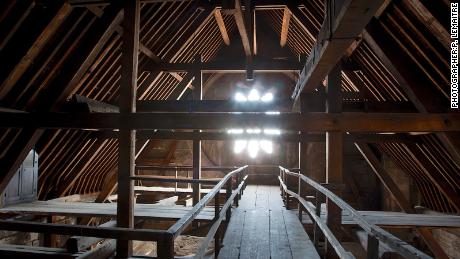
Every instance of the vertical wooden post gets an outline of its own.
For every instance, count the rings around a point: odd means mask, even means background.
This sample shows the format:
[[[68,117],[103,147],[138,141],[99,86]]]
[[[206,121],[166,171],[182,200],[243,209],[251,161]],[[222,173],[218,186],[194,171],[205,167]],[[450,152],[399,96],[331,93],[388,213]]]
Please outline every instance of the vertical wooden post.
[[[215,253],[215,258],[217,258],[220,251],[220,246],[221,232],[221,228],[220,225],[214,237]],[[220,208],[220,202],[219,200],[220,192],[218,192],[215,197],[214,200],[215,200],[214,203],[215,215],[214,220],[216,220],[219,218]]]
[[[193,140],[193,179],[201,179],[201,140]],[[194,86],[195,87],[192,93],[194,100],[202,100],[202,73],[201,69],[192,72],[195,73]],[[197,204],[201,198],[200,191],[200,183],[193,183],[193,205]],[[201,55],[195,55],[195,63],[201,63]],[[197,66],[200,67],[202,66]]]
[[[168,234],[163,238],[158,241],[157,242],[157,258],[166,259],[174,259],[174,238],[173,236]]]
[[[136,112],[136,95],[138,67],[139,33],[140,5],[139,0],[132,1],[124,1],[123,41],[122,50],[122,64],[120,85],[120,95],[119,104],[121,116],[121,123],[124,123],[123,119],[123,115]],[[119,136],[118,180],[117,222],[117,227],[134,228],[134,218],[133,214],[134,204],[134,200],[133,181],[129,178],[135,174],[135,130],[120,129]],[[117,257],[122,258],[132,257],[132,240],[117,240]]]
[[[367,243],[367,259],[378,259],[379,257],[379,241],[374,235],[368,234]]]
[[[341,191],[337,188],[335,188],[343,183],[342,169],[343,167],[343,132],[326,132],[326,183],[333,188],[334,192],[339,196],[341,196]],[[342,109],[341,80],[341,65],[339,64],[332,69],[327,78],[327,106],[326,108],[328,113],[341,113]],[[327,213],[327,224],[340,241],[341,221],[341,210],[332,200],[326,199]],[[327,242],[326,247],[326,255],[332,257],[335,253],[332,247]]]
[[[300,142],[299,145],[299,161],[298,165],[300,170],[298,174],[304,175],[308,175],[307,168],[307,157],[308,143],[306,142]],[[306,183],[302,181],[300,177],[299,176],[298,183],[298,195],[304,199],[307,195],[307,190],[309,186]],[[304,113],[308,112],[307,106],[308,102],[307,97],[305,94],[301,94],[300,97],[300,113]],[[298,206],[299,216],[299,220],[302,221],[302,214],[304,210],[302,206],[299,202]],[[300,57],[301,61],[302,62],[304,57]]]
[[[227,202],[229,200],[231,195],[232,195],[232,180],[231,178],[227,181],[226,186],[226,198]],[[226,219],[228,224],[231,218],[231,210],[232,206],[231,206],[227,209],[226,214]]]
[[[323,196],[321,192],[317,191],[316,192],[315,198],[316,196],[315,203],[315,211],[317,216],[320,217],[321,217],[321,205],[323,200]],[[313,227],[314,241],[315,246],[318,247],[319,243],[322,233],[321,229],[319,228],[318,224],[315,223]]]

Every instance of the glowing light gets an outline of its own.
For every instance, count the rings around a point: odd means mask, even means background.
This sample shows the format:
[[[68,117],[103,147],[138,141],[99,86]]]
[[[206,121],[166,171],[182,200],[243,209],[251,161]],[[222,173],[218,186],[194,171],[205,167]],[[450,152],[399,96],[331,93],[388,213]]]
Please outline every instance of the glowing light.
[[[230,129],[226,131],[228,132],[226,133],[231,134],[241,134],[245,131],[242,129]]]
[[[251,158],[256,158],[259,151],[259,144],[257,140],[250,140],[248,143],[247,147],[248,149],[248,153]]]
[[[263,102],[269,102],[273,101],[274,96],[273,95],[272,93],[267,93],[265,94],[259,99]]]
[[[238,92],[237,92],[234,97],[234,99],[238,102],[246,102],[247,100],[246,95],[245,97],[242,93]]]
[[[281,113],[278,111],[268,111],[266,112],[265,113],[265,114],[270,115],[278,115]]]
[[[273,152],[273,143],[271,141],[265,140],[261,140],[259,143],[261,149],[267,153],[268,154],[272,154]]]
[[[264,129],[264,134],[269,135],[279,135],[281,134],[281,130],[277,129]]]
[[[253,101],[258,101],[260,100],[260,96],[259,92],[255,89],[252,89],[249,93],[247,99],[249,101],[255,102]]]
[[[253,128],[255,129],[248,129],[245,131],[249,134],[259,134],[261,133],[261,129],[257,128]]]
[[[234,152],[237,154],[241,153],[246,147],[247,145],[247,141],[245,140],[236,140],[235,143],[234,148]]]

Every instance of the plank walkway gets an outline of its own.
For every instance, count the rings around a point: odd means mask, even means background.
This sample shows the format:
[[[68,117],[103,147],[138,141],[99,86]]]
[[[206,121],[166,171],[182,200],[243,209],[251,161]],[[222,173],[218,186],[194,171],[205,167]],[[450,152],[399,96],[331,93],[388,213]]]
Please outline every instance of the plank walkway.
[[[248,185],[240,202],[240,206],[234,210],[228,227],[224,237],[223,246],[219,254],[219,258],[249,258],[253,259],[260,258],[320,258],[315,249],[313,244],[304,230],[299,220],[293,213],[286,210],[280,196],[280,191],[278,186],[274,186]]]

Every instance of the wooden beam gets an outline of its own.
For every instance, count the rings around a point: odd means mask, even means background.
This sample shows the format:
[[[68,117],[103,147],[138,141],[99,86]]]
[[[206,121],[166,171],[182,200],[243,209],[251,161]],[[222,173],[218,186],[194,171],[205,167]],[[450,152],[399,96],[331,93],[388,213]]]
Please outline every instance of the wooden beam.
[[[268,103],[258,102],[247,102],[243,103],[232,100],[186,100],[174,101],[168,100],[164,101],[160,100],[150,101],[137,101],[137,110],[140,112],[259,112],[274,111],[287,112],[291,110],[292,105],[292,101],[288,99],[284,100],[277,100]]]
[[[397,203],[401,210],[407,213],[416,213],[415,209],[411,206],[409,202],[403,194],[398,186],[384,168],[381,164],[377,157],[376,157],[368,144],[360,143],[355,143],[355,145],[364,158],[368,163],[371,168],[380,180],[385,188],[392,197],[395,202]],[[428,228],[417,227],[416,229],[435,256],[436,258],[440,258],[447,259],[448,257],[442,248],[439,244],[434,238],[431,232]]]
[[[123,35],[121,71],[119,107],[120,107],[120,115],[129,114],[136,112],[136,94],[138,74],[139,31],[140,15],[140,0],[124,1],[124,8]],[[134,185],[131,178],[135,173],[135,131],[131,129],[120,129],[119,141],[118,176],[117,224],[118,227],[130,228],[134,228]],[[117,257],[127,258],[133,255],[132,241],[128,240],[117,240]],[[121,116],[120,123],[126,123]]]
[[[36,258],[43,259],[52,258],[56,258],[71,259],[78,258],[78,256],[83,254],[74,254],[68,253],[65,249],[59,248],[39,247],[35,246],[13,245],[2,244],[0,247],[0,257],[5,258]]]
[[[199,180],[201,177],[201,140],[196,139],[192,141],[192,152],[193,172],[192,176],[194,180]],[[194,72],[196,80],[195,88],[193,90],[193,100],[202,100],[203,94],[202,84],[203,79],[201,70],[195,70]],[[192,197],[193,205],[195,205],[200,201],[201,197],[201,188],[200,184],[193,184],[192,188],[193,192]],[[195,59],[195,63],[200,64],[202,61],[201,55],[196,55]],[[194,131],[197,133],[200,131]]]
[[[112,34],[116,25],[121,21],[122,16],[120,12],[120,5],[114,4],[106,8],[104,15],[89,27],[78,48],[67,60],[65,64],[51,84],[47,87],[46,91],[42,91],[33,104],[27,108],[43,111],[57,111],[65,101],[96,58],[100,51]],[[3,170],[0,174],[0,193],[3,192],[8,183],[24,160],[31,149],[41,137],[43,130],[38,130],[34,127],[22,131],[17,137],[12,147],[0,161],[0,166]]]
[[[294,100],[298,99],[300,93],[307,91],[311,91],[317,87],[342,57],[345,52],[361,32],[384,1],[385,0],[346,0],[338,2],[338,6],[332,5],[326,5],[326,17],[318,37],[317,41],[312,50],[302,71],[292,96]]]
[[[224,42],[227,46],[230,45],[230,39],[228,35],[228,34],[220,9],[216,9],[214,12],[214,16],[220,31],[222,38]]]
[[[103,227],[105,228],[98,227],[77,225],[61,224],[52,224],[35,222],[23,221],[0,220],[0,229],[4,230],[25,232],[40,233],[63,235],[75,235],[106,238],[125,240],[153,241],[161,239],[165,236],[165,231],[146,229],[136,229],[116,227]]]
[[[246,61],[236,60],[238,61],[231,60],[226,61],[216,61],[204,62],[200,64],[190,63],[171,63],[161,62],[157,64],[152,64],[146,67],[147,70],[155,72],[155,71],[178,72],[184,72],[191,71],[195,69],[199,69],[206,73],[211,73],[224,72],[228,73],[233,72],[244,72],[246,69]],[[255,72],[271,72],[294,71],[298,71],[302,69],[302,65],[299,61],[291,60],[260,59],[254,58],[252,61],[252,67]]]
[[[238,30],[239,33],[242,41],[244,51],[246,55],[246,57],[252,57],[252,50],[251,43],[249,39],[249,34],[248,30],[247,25],[244,18],[240,0],[234,0],[235,5],[234,8],[234,16]]]
[[[103,238],[94,237],[74,236],[70,236],[66,243],[66,248],[69,253],[77,253],[77,252],[85,250],[95,244],[103,240]],[[116,222],[114,221],[110,221],[98,226],[101,227],[114,227],[116,226]]]
[[[343,159],[344,149],[343,132],[337,131],[326,131],[326,183],[331,186],[343,184]],[[339,114],[342,112],[341,77],[341,67],[339,63],[332,69],[327,77],[326,109],[327,113]],[[341,216],[342,210],[334,202],[327,198],[326,200],[327,212],[327,224],[340,241],[341,235]],[[333,257],[334,251],[330,243],[326,243],[326,254]],[[338,188],[332,191],[340,197],[343,191]]]
[[[136,132],[136,138],[141,139],[176,140],[210,140],[231,141],[237,139],[249,139],[255,136],[253,134],[244,133],[240,134],[230,134],[226,132],[191,132],[171,131],[149,130],[141,130]],[[418,136],[414,136],[405,134],[356,134],[347,134],[343,137],[345,142],[374,143],[417,143],[419,140]],[[300,142],[304,143],[313,142],[325,142],[325,134],[317,133],[294,133],[284,132],[279,135],[270,135],[264,134],[260,136],[265,139],[276,142]],[[97,131],[90,137],[95,138],[118,138],[118,132],[114,131]]]
[[[88,114],[74,113],[0,113],[0,128],[58,128],[89,129],[179,129],[224,130],[232,128],[276,128],[291,131],[315,131],[320,132],[331,131],[381,133],[424,132],[447,132],[460,131],[460,114],[444,114],[380,113],[376,114],[362,113],[346,113],[338,114],[316,113],[299,114],[293,113],[270,114],[262,113],[244,113],[240,114],[230,113],[133,113],[129,114],[111,113],[92,113]],[[119,122],[123,117],[123,123]]]
[[[283,13],[282,25],[280,39],[280,46],[283,47],[286,45],[287,41],[288,34],[289,30],[290,21],[292,13],[290,11],[288,7],[285,7]]]

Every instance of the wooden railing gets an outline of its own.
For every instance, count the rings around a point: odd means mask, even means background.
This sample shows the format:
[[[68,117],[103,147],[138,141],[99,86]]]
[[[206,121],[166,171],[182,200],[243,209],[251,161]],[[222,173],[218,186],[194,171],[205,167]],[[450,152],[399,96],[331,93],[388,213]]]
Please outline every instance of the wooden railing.
[[[162,258],[169,259],[174,258],[174,241],[193,221],[211,200],[214,199],[215,213],[213,223],[198,252],[197,259],[205,253],[211,239],[215,237],[215,252],[218,254],[221,242],[221,224],[224,218],[229,222],[231,215],[231,208],[233,203],[237,204],[246,185],[247,175],[244,174],[247,166],[243,166],[227,174],[218,182],[214,181],[216,184],[212,190],[206,195],[185,215],[167,230],[136,229],[117,227],[103,227],[34,222],[27,221],[5,220],[0,220],[0,230],[65,235],[94,237],[110,239],[149,241],[153,241],[157,242],[157,248],[158,258]],[[224,186],[226,189],[226,201],[221,208],[220,204],[219,195],[220,191]],[[209,182],[204,180],[195,181],[194,179],[193,183]]]
[[[282,167],[279,167],[280,171],[279,179],[282,191],[282,195],[286,203],[286,207],[289,207],[289,196],[295,198],[308,213],[315,225],[314,238],[315,244],[317,244],[318,236],[318,228],[321,230],[324,236],[332,246],[339,258],[354,258],[353,255],[345,250],[324,221],[320,218],[321,212],[321,201],[324,200],[324,195],[328,199],[333,202],[344,211],[348,212],[354,221],[367,233],[368,237],[367,251],[368,255],[367,258],[378,258],[379,252],[379,242],[383,242],[394,251],[406,258],[420,258],[427,259],[431,257],[372,223],[370,223],[357,211],[335,194],[324,186],[301,174],[292,172]],[[298,193],[289,190],[288,177],[290,176],[295,177],[311,186],[316,190],[315,205],[301,196],[302,190],[302,185],[299,183]]]

